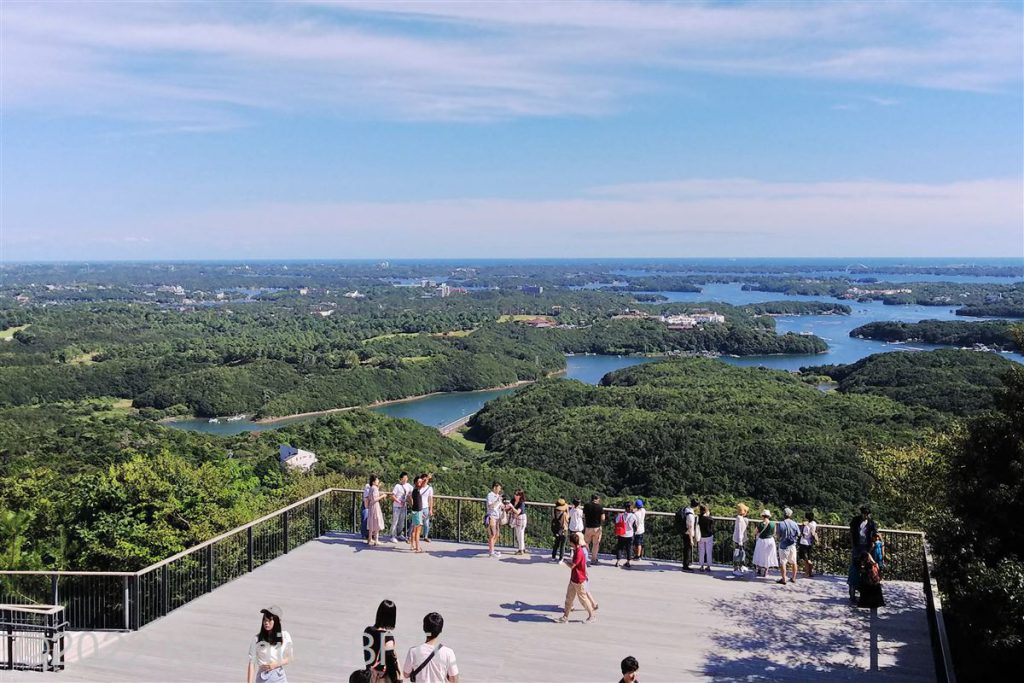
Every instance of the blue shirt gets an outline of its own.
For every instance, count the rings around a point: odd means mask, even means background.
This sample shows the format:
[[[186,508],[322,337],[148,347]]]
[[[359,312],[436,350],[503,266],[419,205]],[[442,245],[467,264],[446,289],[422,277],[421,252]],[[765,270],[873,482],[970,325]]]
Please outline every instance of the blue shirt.
[[[779,544],[780,549],[787,549],[796,543],[799,537],[799,526],[791,519],[785,519],[778,524]]]

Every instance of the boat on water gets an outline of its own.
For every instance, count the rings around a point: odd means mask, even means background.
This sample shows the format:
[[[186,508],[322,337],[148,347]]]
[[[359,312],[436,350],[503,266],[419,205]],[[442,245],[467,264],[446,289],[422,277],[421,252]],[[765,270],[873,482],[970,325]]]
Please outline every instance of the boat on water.
[[[244,414],[240,414],[230,417],[226,418],[227,423],[228,422],[234,422],[243,420],[246,416]]]
[[[207,422],[211,424],[215,424],[219,423],[219,419],[215,417],[216,418],[210,418]]]

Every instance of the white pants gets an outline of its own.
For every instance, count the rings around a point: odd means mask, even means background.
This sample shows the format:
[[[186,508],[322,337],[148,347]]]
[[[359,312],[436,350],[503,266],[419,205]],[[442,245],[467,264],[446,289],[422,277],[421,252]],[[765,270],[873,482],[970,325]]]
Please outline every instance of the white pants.
[[[713,537],[709,537],[705,538],[702,538],[698,541],[699,565],[704,566],[710,566],[712,562],[712,554],[714,541]]]
[[[515,538],[518,550],[525,551],[525,532],[526,528],[525,525],[521,526],[515,525],[514,530]]]

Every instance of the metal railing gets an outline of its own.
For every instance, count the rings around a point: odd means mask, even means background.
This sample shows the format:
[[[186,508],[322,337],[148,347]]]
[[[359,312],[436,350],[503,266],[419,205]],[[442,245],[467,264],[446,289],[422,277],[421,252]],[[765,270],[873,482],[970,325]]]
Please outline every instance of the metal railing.
[[[64,618],[64,610],[61,606],[0,604],[0,669],[36,670],[41,671],[57,671],[64,669],[65,635],[67,624]]]
[[[0,571],[0,603],[64,605],[71,630],[135,630],[329,531],[360,533],[362,491],[351,489],[327,489],[135,572],[36,572]],[[924,585],[937,662],[946,662],[941,670],[952,674],[937,589],[930,574],[930,562],[923,532],[882,529],[887,555],[883,576],[890,580],[921,581]],[[462,543],[486,543],[485,498],[435,496],[430,537]],[[681,561],[683,551],[682,536],[675,529],[674,513],[646,511],[644,557],[657,561]],[[818,541],[814,547],[815,570],[819,573],[846,575],[850,561],[850,533],[848,527],[818,524]],[[550,529],[553,503],[527,503],[526,545],[535,548],[551,548],[553,539]],[[733,564],[733,518],[715,517],[713,559],[716,564]],[[609,507],[599,551],[614,555],[616,541],[612,521],[620,509]],[[513,528],[504,524],[497,543],[503,547],[514,547]],[[744,546],[750,559],[753,554],[755,523],[752,519]]]

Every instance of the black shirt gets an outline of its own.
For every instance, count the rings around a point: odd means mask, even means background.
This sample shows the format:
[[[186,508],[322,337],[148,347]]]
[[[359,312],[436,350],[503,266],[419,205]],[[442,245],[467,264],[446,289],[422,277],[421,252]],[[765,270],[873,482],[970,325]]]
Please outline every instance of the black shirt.
[[[411,511],[415,512],[422,511],[422,495],[419,489],[414,488],[412,492],[412,500]]]
[[[713,536],[714,528],[714,519],[709,516],[700,516],[697,521],[699,526],[700,533],[702,538],[708,538]]]
[[[597,528],[602,526],[602,516],[604,513],[604,508],[600,503],[590,502],[583,506],[584,519],[585,523],[585,528]]]

